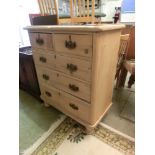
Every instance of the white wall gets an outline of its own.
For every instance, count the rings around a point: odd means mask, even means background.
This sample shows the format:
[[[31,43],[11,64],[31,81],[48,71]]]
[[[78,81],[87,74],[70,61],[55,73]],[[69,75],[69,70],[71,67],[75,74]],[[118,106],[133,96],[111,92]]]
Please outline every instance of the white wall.
[[[19,14],[18,18],[19,32],[19,39],[20,45],[24,45],[29,46],[30,44],[29,38],[27,30],[23,30],[23,28],[29,25],[30,25],[29,14],[31,13],[33,14],[41,12],[39,11],[39,7],[37,3],[37,0],[19,0],[18,3],[18,16]]]
[[[101,10],[102,12],[106,14],[106,17],[102,17],[102,21],[112,21],[113,23],[113,19],[115,12],[115,7],[120,7],[122,2],[122,0],[101,0],[102,5]]]

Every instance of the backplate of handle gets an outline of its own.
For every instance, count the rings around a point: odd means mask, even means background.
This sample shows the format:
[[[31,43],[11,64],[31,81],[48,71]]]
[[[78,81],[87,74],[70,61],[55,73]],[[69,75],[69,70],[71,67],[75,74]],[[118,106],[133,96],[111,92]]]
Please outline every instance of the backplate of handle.
[[[46,58],[45,57],[41,57],[39,58],[41,62],[45,63],[46,62]]]
[[[69,105],[72,109],[77,110],[79,109],[78,106],[74,105],[76,104],[70,103]]]
[[[45,74],[42,75],[42,76],[45,80],[49,80],[49,76]]]
[[[46,91],[45,90],[45,94],[49,97],[53,96],[52,95],[50,92]]]
[[[44,44],[44,40],[40,38],[37,38],[36,41],[37,44],[42,45]]]
[[[72,64],[67,64],[67,68],[70,72],[74,72],[78,70],[76,69],[78,69],[76,65]]]
[[[76,92],[79,91],[79,87],[77,87],[77,86],[73,84],[69,84],[69,87],[71,90]]]
[[[67,41],[66,39],[65,43],[65,47],[69,49],[73,49],[76,48],[76,42],[74,42],[71,40],[71,36],[69,34],[69,40]]]

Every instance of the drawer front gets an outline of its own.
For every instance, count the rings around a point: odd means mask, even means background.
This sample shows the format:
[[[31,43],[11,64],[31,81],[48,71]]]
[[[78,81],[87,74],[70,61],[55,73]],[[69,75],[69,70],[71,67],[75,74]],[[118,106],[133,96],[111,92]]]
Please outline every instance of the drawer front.
[[[53,36],[54,44],[54,48],[56,52],[69,53],[67,54],[74,55],[88,57],[92,57],[92,35],[80,35],[64,34],[54,34]]]
[[[32,47],[43,49],[47,49],[52,50],[53,49],[53,45],[52,34],[40,33],[29,33],[30,40]]]
[[[46,67],[55,68],[56,64],[56,55],[53,53],[49,53],[41,52],[37,50],[38,51],[34,50],[33,51],[33,56],[35,64],[36,64]]]
[[[52,87],[49,87],[45,85],[41,85],[41,90],[42,94],[44,97],[47,103],[52,105],[54,106],[63,112],[68,114],[73,115],[78,118],[85,121],[89,121],[90,105],[83,101],[69,94],[59,90]]]
[[[57,107],[61,107],[59,106],[60,102],[59,99],[60,101],[59,92],[59,91],[54,88],[50,88],[45,86],[46,85],[40,84],[41,96],[42,99],[47,103],[51,105],[52,105],[57,108]]]
[[[59,55],[57,55],[56,58],[56,68],[64,73],[71,75],[69,76],[73,76],[75,77],[86,81],[90,81],[91,77],[90,78],[91,70],[91,62],[89,61],[84,60],[80,59],[78,59],[70,57]]]
[[[50,86],[53,86],[61,90],[63,90],[75,96],[85,100],[89,102],[90,102],[90,85],[86,83],[80,81],[76,79],[71,78],[68,76],[59,72],[37,66],[37,73],[39,81],[39,83],[44,83]]]

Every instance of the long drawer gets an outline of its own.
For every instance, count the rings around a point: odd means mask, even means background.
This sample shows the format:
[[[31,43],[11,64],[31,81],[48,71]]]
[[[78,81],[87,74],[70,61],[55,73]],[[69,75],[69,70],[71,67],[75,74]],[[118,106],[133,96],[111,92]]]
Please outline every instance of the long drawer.
[[[53,43],[52,34],[47,34],[49,33],[45,34],[47,33],[29,33],[30,39],[30,40],[32,47],[43,49],[47,49],[52,50],[53,48]]]
[[[84,35],[62,34],[53,34],[54,48],[55,51],[58,52],[66,53],[70,55],[74,55],[88,57],[92,57],[92,35]]]
[[[82,80],[89,81],[91,81],[91,61],[84,60],[66,56],[64,55],[57,54],[50,52],[52,53],[47,53],[39,51],[33,50],[33,55],[35,63],[36,64],[46,67],[51,68],[62,72],[74,77],[78,78]]]
[[[38,66],[37,67],[37,73],[39,81],[39,83],[44,83],[48,85],[49,86],[53,86],[61,90],[63,90],[75,96],[85,100],[89,102],[90,102],[90,84],[86,83],[74,78],[72,78],[69,76],[68,76],[65,74],[49,69]]]
[[[48,104],[49,104],[57,108],[63,112],[70,114],[80,119],[85,121],[89,121],[90,107],[90,105],[82,100],[79,99],[69,94],[52,87],[49,87],[45,85],[40,85],[42,95]]]
[[[78,78],[86,81],[91,81],[91,61],[81,60],[83,59],[77,59],[72,57],[68,57],[63,55],[58,55],[57,53],[56,58],[56,67],[59,71],[63,71],[62,72],[67,74]]]

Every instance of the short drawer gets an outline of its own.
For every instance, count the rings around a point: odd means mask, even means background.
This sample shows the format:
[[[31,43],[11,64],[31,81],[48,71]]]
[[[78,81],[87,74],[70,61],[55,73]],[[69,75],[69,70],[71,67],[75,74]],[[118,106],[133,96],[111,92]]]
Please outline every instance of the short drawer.
[[[42,52],[38,50],[33,50],[33,56],[35,64],[40,65],[46,67],[55,68],[56,64],[56,55],[54,53],[50,53]]]
[[[63,71],[62,72],[74,77],[87,81],[91,81],[91,61],[88,61],[84,60],[71,57],[69,57],[62,55],[56,55],[56,66],[57,70]]]
[[[52,105],[54,106],[60,110],[65,113],[67,113],[76,117],[80,119],[85,121],[89,121],[90,107],[90,105],[85,102],[84,101],[77,98],[69,94],[59,90],[52,87],[49,87],[45,85],[41,85],[41,90],[42,94],[44,97],[47,103]]]
[[[48,87],[43,84],[40,84],[41,96],[42,99],[47,103],[51,105],[52,105],[57,108],[57,107],[61,107],[59,106],[60,102],[59,91],[56,89],[51,87],[51,88]]]
[[[32,47],[43,49],[47,49],[52,50],[53,48],[53,43],[52,34],[40,33],[29,33],[30,40]]]
[[[71,55],[74,55],[88,57],[92,57],[92,35],[81,35],[65,34],[53,34],[54,46],[54,50],[57,52],[67,53]]]
[[[86,83],[74,78],[72,78],[69,76],[68,76],[65,74],[49,69],[38,66],[36,66],[37,73],[39,81],[39,83],[44,83],[50,86],[53,86],[59,89],[67,92],[75,96],[85,100],[89,102],[90,102],[90,84]]]

